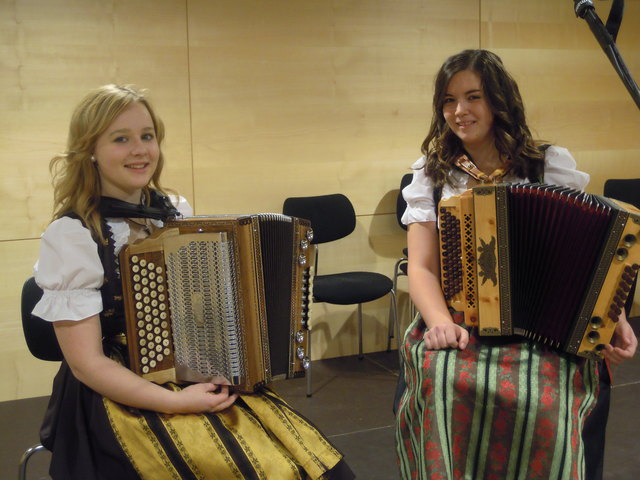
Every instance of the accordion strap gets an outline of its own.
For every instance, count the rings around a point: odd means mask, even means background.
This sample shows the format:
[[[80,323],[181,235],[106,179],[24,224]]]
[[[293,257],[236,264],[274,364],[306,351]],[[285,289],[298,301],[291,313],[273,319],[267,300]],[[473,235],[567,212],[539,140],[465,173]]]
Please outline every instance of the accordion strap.
[[[455,165],[462,170],[477,180],[481,183],[499,183],[509,170],[508,166],[503,168],[496,169],[492,173],[488,175],[479,169],[471,160],[468,156],[463,154],[455,160]]]
[[[101,197],[99,209],[103,218],[111,217],[118,218],[148,218],[162,221],[181,215],[178,211],[172,204],[169,198],[152,190],[150,205],[136,204],[123,201],[110,197]]]

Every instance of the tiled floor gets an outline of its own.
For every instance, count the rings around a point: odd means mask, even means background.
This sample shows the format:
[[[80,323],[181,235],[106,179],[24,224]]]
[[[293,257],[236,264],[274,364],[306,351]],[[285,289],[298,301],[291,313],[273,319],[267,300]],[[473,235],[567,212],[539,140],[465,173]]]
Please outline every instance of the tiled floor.
[[[313,362],[313,397],[306,398],[306,380],[302,379],[275,382],[275,389],[305,416],[315,422],[342,452],[359,479],[370,480],[392,480],[398,478],[394,452],[394,420],[391,408],[397,376],[397,354],[382,352],[368,355],[361,361],[354,356]],[[606,451],[605,480],[632,480],[640,477],[640,455],[637,448],[640,443],[640,420],[638,400],[640,396],[640,353],[630,362],[620,367],[616,373],[616,385],[612,394],[612,405],[607,433],[608,437]],[[2,478],[17,478],[17,465],[22,452],[29,446],[37,442],[37,430],[46,405],[47,397],[0,403],[0,470]],[[29,469],[29,479],[46,479],[48,453],[38,453],[33,459]]]

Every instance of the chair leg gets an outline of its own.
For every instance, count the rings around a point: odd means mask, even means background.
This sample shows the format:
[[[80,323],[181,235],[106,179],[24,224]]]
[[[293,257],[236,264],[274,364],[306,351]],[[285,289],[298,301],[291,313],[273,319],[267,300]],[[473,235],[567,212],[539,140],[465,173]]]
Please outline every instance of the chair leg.
[[[387,337],[387,346],[386,350],[388,353],[391,349],[391,340],[394,336],[394,325],[391,320],[392,310],[392,306],[390,305],[388,320]],[[393,289],[391,290],[395,292],[396,288],[396,278],[394,274],[394,276]]]
[[[308,338],[307,354],[309,359],[309,366],[305,372],[306,378],[306,396],[311,398],[312,394],[312,380],[311,375],[312,377],[311,368],[311,328],[307,332]]]
[[[397,320],[397,313],[398,309],[397,304],[397,298],[395,294],[397,290],[397,283],[400,269],[399,268],[402,263],[407,262],[407,258],[400,258],[396,263],[394,268],[393,287],[394,297],[396,302],[395,305],[395,317]],[[391,339],[394,335],[394,326],[389,322],[388,328],[387,351],[388,353],[391,349]],[[389,314],[391,317],[391,307]]]
[[[401,352],[402,348],[403,338],[401,334],[401,330],[400,321],[398,317],[397,310],[397,300],[395,290],[391,290],[391,304],[390,308],[393,315],[393,321],[390,315],[389,323],[393,322],[395,326],[395,334],[399,357],[400,365],[402,364],[402,357]]]
[[[31,447],[24,452],[20,460],[19,464],[18,479],[21,480],[26,480],[26,470],[28,461],[31,457],[31,456],[39,451],[46,450],[44,446],[40,444],[38,444]]]
[[[359,357],[358,357],[361,361],[363,358],[363,351],[362,318],[362,305],[358,303],[358,322],[359,344]]]

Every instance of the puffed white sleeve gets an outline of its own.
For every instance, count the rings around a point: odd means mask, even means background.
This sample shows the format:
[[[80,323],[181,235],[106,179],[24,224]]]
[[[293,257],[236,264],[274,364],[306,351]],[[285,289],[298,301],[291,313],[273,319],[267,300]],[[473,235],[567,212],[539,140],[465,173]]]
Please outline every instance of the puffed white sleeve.
[[[100,289],[104,281],[104,270],[98,254],[97,246],[89,231],[79,220],[67,217],[63,217],[52,222],[42,236],[39,259],[34,269],[36,283],[43,289],[43,296],[33,309],[33,314],[47,321],[74,320],[81,320],[100,313],[103,308]]]
[[[565,186],[580,190],[584,190],[590,179],[590,175],[576,169],[576,161],[566,148],[555,146],[550,146],[546,151],[545,162],[544,183]]]
[[[404,198],[407,203],[407,207],[401,219],[405,225],[412,223],[421,222],[436,221],[437,218],[433,196],[433,182],[425,175],[424,168],[426,158],[423,156],[412,165],[413,172],[413,178],[410,184],[403,189],[402,193]]]

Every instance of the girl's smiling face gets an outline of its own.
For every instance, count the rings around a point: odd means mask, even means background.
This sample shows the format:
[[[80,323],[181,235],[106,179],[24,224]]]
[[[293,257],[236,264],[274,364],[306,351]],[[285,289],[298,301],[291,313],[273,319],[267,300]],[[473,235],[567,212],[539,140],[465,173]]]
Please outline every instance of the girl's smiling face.
[[[160,151],[152,118],[147,109],[142,103],[136,102],[119,114],[109,127],[98,137],[93,155],[99,172],[102,195],[107,196],[134,203],[139,203],[142,189],[149,183],[157,167]]]
[[[464,70],[453,75],[446,89],[443,106],[443,115],[446,122],[454,134],[459,137],[466,149],[471,147],[494,141],[493,128],[493,122],[494,116],[485,96],[480,76],[472,70]]]

